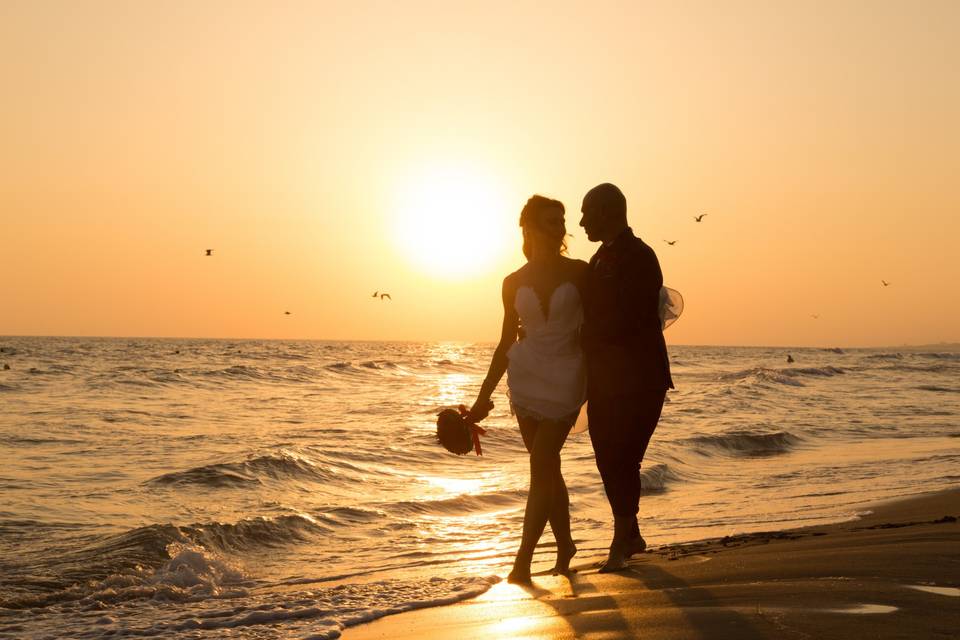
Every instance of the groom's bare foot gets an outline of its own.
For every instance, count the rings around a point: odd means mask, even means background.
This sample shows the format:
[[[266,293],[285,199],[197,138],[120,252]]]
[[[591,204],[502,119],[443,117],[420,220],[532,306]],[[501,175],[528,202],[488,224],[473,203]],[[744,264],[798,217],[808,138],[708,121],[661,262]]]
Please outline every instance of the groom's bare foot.
[[[567,544],[557,544],[557,558],[556,563],[551,572],[556,575],[568,575],[572,572],[570,568],[570,562],[577,552],[577,548],[572,541]]]
[[[629,549],[626,556],[628,559],[634,555],[642,553],[645,551],[647,545],[644,539],[641,535],[639,535],[632,539],[629,544]]]
[[[635,554],[643,553],[646,548],[646,541],[639,535],[625,542],[621,542],[615,541],[611,544],[607,560],[599,570],[600,573],[607,573],[625,570],[628,566],[627,561]]]
[[[599,570],[599,573],[608,573],[622,571],[628,568],[627,561],[629,557],[628,549],[624,545],[615,542],[611,545],[607,560]]]

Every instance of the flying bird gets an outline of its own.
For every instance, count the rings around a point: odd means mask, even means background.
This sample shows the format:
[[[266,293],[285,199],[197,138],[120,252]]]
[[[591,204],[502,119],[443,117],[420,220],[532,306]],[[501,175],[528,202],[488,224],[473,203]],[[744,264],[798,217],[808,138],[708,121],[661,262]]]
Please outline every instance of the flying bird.
[[[702,218],[709,214],[707,214],[705,213],[698,216],[695,216],[694,219],[697,222],[701,222]]]
[[[380,299],[383,300],[385,299],[392,300],[392,299],[389,293],[381,293],[380,295]]]
[[[892,284],[884,280],[881,280],[883,286],[886,287]]]
[[[208,256],[212,256],[213,252],[213,249],[207,249],[204,251],[206,251],[205,255]]]
[[[372,295],[373,298],[377,298],[379,295],[379,291],[375,291]]]
[[[819,315],[817,314],[811,314],[811,318],[815,319],[819,319]]]
[[[675,245],[677,241],[677,240],[670,241],[666,240],[664,240],[664,242],[671,246]]]
[[[284,314],[287,315],[291,315],[291,312],[287,311],[285,311]]]

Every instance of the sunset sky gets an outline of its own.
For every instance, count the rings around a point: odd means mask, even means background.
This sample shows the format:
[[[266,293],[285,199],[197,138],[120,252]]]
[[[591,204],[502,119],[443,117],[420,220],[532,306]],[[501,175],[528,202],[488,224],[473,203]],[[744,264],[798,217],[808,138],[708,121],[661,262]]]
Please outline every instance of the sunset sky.
[[[960,340],[960,2],[621,2],[540,3],[498,2],[170,2],[2,0],[0,15],[0,335],[69,335],[493,341],[499,336],[501,278],[522,264],[518,212],[530,194],[541,193],[566,203],[571,256],[588,259],[594,249],[578,226],[581,196],[598,182],[615,182],[627,196],[631,225],[658,253],[667,284],[683,292],[687,312],[666,334],[672,344],[831,346],[900,345]],[[371,298],[374,291],[390,292],[391,301]]]

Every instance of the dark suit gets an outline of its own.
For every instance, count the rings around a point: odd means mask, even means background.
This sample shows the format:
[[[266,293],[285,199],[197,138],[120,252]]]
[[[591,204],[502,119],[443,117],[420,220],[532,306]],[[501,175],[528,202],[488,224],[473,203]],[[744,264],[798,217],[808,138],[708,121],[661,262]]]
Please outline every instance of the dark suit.
[[[614,514],[620,516],[633,516],[637,513],[640,493],[640,464],[659,419],[667,388],[673,388],[668,356],[658,313],[660,289],[663,283],[662,273],[655,252],[627,228],[608,245],[602,246],[590,261],[584,296],[584,322],[582,336],[588,375],[588,413],[591,437],[599,470]]]

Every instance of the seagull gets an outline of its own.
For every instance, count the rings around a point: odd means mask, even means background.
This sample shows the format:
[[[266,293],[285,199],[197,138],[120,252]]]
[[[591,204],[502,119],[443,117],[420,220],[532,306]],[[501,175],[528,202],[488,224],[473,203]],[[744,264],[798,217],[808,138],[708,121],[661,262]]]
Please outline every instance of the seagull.
[[[701,222],[702,218],[708,214],[705,213],[698,216],[695,216],[694,219],[697,222]]]
[[[379,296],[381,300],[388,299],[388,300],[392,300],[392,298],[389,293],[381,293]]]
[[[819,319],[819,315],[817,314],[811,314],[811,318],[815,319]]]
[[[883,286],[886,287],[892,284],[884,280],[881,280]]]
[[[206,256],[212,256],[213,252],[213,249],[206,249]]]
[[[675,245],[677,241],[677,240],[670,241],[666,240],[664,240],[664,242],[671,246]]]
[[[284,314],[287,315],[291,315],[291,312],[287,311],[285,311]]]
[[[375,291],[372,295],[373,298],[377,298],[379,295],[379,291]]]

